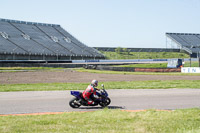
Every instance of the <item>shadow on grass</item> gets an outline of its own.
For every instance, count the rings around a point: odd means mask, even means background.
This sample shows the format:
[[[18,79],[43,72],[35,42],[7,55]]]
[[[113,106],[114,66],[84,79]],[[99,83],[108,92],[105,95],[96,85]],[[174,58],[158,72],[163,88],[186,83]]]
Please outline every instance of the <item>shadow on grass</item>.
[[[111,109],[125,109],[125,107],[119,106],[114,106],[100,107],[96,107],[88,106],[90,107],[86,106],[88,107],[80,107],[77,109],[102,109],[106,108]]]

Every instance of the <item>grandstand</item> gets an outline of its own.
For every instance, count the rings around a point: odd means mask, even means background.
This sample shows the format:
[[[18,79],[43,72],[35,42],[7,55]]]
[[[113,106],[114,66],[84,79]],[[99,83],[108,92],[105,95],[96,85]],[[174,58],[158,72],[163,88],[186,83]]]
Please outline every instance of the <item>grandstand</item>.
[[[200,57],[200,34],[184,33],[166,33],[166,35],[170,40],[171,38],[172,43],[173,41],[177,46],[178,47],[182,50],[185,51],[191,55],[191,57]]]
[[[64,60],[82,60],[101,59],[105,59],[104,55],[95,49],[87,46],[78,40],[70,34],[59,25],[53,24],[40,23],[21,21],[5,19],[0,19],[0,60],[57,60],[55,61]]]

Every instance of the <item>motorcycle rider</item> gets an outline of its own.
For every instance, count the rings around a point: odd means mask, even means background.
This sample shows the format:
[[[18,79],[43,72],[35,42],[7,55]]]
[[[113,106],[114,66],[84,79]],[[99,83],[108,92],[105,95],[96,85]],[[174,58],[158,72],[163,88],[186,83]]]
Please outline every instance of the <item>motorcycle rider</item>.
[[[93,79],[90,85],[88,85],[88,86],[85,91],[84,91],[82,95],[83,95],[83,98],[88,102],[88,106],[89,105],[93,104],[94,101],[89,97],[93,94],[94,95],[96,95],[96,90],[100,90],[96,88],[94,88],[98,86],[98,81],[94,79],[94,81]]]

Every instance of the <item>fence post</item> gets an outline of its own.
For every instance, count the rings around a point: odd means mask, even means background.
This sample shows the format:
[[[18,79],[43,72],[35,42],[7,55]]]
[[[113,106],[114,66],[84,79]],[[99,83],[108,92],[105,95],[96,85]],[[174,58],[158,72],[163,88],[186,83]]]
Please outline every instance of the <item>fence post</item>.
[[[199,58],[199,68],[200,66],[200,56]]]
[[[198,53],[199,65],[200,68],[200,50]]]

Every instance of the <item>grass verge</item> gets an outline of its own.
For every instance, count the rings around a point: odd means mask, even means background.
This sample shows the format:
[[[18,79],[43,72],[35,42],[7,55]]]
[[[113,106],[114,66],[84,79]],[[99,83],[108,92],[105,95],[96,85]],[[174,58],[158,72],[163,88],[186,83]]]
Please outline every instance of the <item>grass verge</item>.
[[[167,63],[150,63],[148,64],[137,64],[123,65],[117,65],[114,67],[136,67],[139,68],[137,67],[142,68],[167,68]]]
[[[161,72],[131,72],[119,71],[115,71],[99,70],[90,69],[78,68],[74,68],[76,69],[72,69],[78,72],[87,72],[92,73],[107,74],[116,74],[131,75],[167,75],[182,76],[199,76],[200,74],[200,73],[188,73],[172,72],[165,72],[167,73]]]
[[[196,89],[200,88],[200,80],[152,80],[148,81],[128,81],[108,82],[101,82],[98,84],[104,84],[107,90],[108,89],[162,89],[177,88],[181,89],[188,88],[192,88]],[[35,84],[1,84],[0,87],[0,92],[20,91],[52,91],[59,90],[84,90],[88,85],[88,83],[39,83]]]
[[[0,70],[45,70],[58,69],[62,69],[64,68],[59,68],[45,67],[0,67]]]
[[[172,52],[128,52],[130,53],[126,52],[121,52],[119,53],[115,52],[101,51],[101,53],[103,53],[106,57],[106,59],[159,59],[174,58],[189,58],[189,55],[185,54],[186,53]]]
[[[122,133],[126,132],[145,133],[175,133],[173,132],[187,133],[189,132],[196,133],[200,132],[200,109],[197,108],[193,109],[187,109],[171,111],[172,112],[164,111],[149,110],[142,112],[123,112],[119,110],[111,110],[107,109],[91,112],[87,112],[83,113],[77,112],[68,113],[53,115],[24,116],[0,116],[0,132],[4,133],[8,133],[12,132],[13,133],[18,132],[22,133],[29,132],[57,132],[64,133],[62,132],[77,133],[89,133],[102,133],[107,132]]]
[[[167,64],[169,63],[150,63],[146,64],[137,64],[123,65],[117,65],[114,67],[132,67],[147,68],[167,68]],[[199,62],[195,61],[193,61],[191,65],[191,67],[199,67]],[[190,62],[185,62],[184,67],[190,67]]]
[[[27,71],[63,71],[68,69],[66,68],[60,68],[46,67],[0,67],[0,72],[12,72]]]

